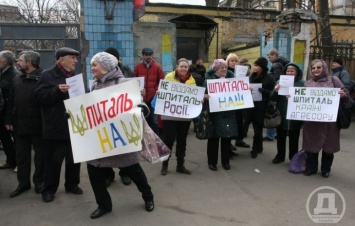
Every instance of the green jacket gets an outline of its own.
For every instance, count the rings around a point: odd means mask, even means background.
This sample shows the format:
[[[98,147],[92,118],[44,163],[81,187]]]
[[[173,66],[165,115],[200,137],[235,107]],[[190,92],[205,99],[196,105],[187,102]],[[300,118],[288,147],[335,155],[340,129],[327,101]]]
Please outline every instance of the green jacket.
[[[232,110],[230,111],[216,112],[210,113],[211,118],[213,125],[213,129],[214,137],[229,138],[236,137],[238,134],[237,129],[236,114],[236,110]],[[206,72],[205,78],[204,87],[207,87],[207,80],[210,79],[219,79],[219,78],[215,73],[213,70],[208,70],[210,71]],[[234,74],[230,71],[227,71],[227,75],[226,78],[234,78]]]

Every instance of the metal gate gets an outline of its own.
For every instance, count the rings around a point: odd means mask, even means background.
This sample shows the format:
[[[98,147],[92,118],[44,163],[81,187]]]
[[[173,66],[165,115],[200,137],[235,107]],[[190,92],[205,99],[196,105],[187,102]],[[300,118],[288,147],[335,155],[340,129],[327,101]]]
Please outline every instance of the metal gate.
[[[327,63],[330,70],[331,70],[332,60],[335,58],[340,58],[343,60],[344,66],[349,72],[351,77],[351,79],[355,80],[355,45],[354,41],[346,41],[340,40],[342,41],[337,41],[332,44],[334,45],[329,46],[321,45],[323,46],[311,45],[310,50],[310,56],[309,58],[310,62],[315,59],[322,59]]]
[[[55,63],[55,52],[58,48],[65,47],[69,47],[80,51],[80,28],[79,24],[32,24],[0,23],[0,50],[8,50],[13,52],[17,56],[21,51],[32,50],[41,54],[41,62],[40,66],[44,69],[52,67]],[[80,73],[82,69],[80,63],[77,63],[75,72]],[[80,55],[77,62],[81,62]]]

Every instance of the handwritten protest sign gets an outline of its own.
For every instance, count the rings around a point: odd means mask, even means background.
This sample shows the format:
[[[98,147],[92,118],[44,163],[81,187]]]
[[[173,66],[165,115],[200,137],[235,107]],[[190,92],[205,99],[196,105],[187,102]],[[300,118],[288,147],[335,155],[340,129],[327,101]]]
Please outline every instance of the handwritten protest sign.
[[[69,97],[71,98],[83,95],[85,94],[85,87],[84,85],[82,73],[79,74],[68,78],[66,78],[66,84],[68,84],[70,88],[69,87],[68,94],[69,92]]]
[[[210,112],[216,112],[234,110],[239,109],[250,108],[254,107],[251,91],[249,89],[249,77],[238,77],[240,78],[226,79],[213,79],[207,80],[207,85],[208,93],[210,97],[209,100]]]
[[[142,148],[141,142],[142,136],[142,125],[141,110],[137,105],[141,103],[141,98],[138,83],[134,80],[102,89],[71,99],[65,100],[64,102],[66,109],[70,116],[68,120],[69,128],[74,160],[75,163],[111,156],[138,151]]]
[[[157,97],[155,107],[155,114],[162,115],[171,116],[181,118],[193,118],[197,117],[200,113],[202,109],[202,105],[201,100],[203,100],[205,88],[196,86],[182,84],[182,83],[160,80],[159,87],[159,94]]]
[[[248,84],[253,88],[251,92],[253,101],[262,101],[262,94],[259,90],[259,88],[262,88],[262,83],[250,83],[252,84]]]
[[[337,118],[338,108],[339,103],[340,95],[338,94],[339,88],[301,87],[290,87],[289,92],[291,97],[288,100],[287,114],[286,118],[293,120],[311,121],[328,122],[335,122]]]
[[[289,87],[291,87],[293,86],[295,77],[294,76],[286,75],[280,75],[280,78],[279,83],[280,87],[278,93],[278,95],[288,95],[289,93]]]
[[[134,77],[130,78],[124,78],[127,80],[136,80],[138,82],[140,90],[141,92],[144,88],[144,81],[145,77]]]
[[[235,73],[235,77],[245,77],[247,75],[249,68],[248,66],[240,65],[236,65]]]

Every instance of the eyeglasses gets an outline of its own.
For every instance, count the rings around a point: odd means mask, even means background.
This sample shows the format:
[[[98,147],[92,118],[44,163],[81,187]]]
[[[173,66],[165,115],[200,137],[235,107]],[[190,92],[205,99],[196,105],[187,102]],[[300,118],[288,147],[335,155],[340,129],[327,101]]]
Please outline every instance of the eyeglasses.
[[[227,67],[225,66],[221,66],[220,69],[227,69]]]
[[[321,69],[322,67],[323,66],[319,66],[315,67],[310,68],[313,70],[317,69]]]

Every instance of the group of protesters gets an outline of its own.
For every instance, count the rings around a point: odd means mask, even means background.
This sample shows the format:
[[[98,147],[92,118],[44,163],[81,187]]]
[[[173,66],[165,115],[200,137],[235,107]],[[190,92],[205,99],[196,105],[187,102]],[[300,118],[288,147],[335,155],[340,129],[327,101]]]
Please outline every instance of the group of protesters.
[[[303,74],[299,66],[282,58],[276,49],[269,51],[268,56],[272,66],[270,72],[268,68],[269,60],[263,56],[255,60],[253,69],[246,58],[240,58],[235,54],[230,54],[224,59],[216,59],[207,71],[201,59],[191,66],[187,59],[182,58],[177,61],[176,69],[165,76],[161,68],[153,59],[154,51],[150,48],[143,48],[142,53],[143,62],[137,65],[133,71],[123,64],[118,51],[111,47],[103,52],[99,52],[92,57],[90,64],[94,81],[90,91],[91,92],[124,82],[127,77],[144,77],[143,102],[143,111],[150,112],[146,119],[153,131],[160,136],[165,144],[172,150],[176,140],[176,157],[177,161],[176,172],[188,175],[192,172],[185,167],[185,161],[188,133],[192,119],[196,127],[199,118],[191,119],[155,115],[152,101],[158,93],[159,80],[181,83],[187,85],[207,87],[207,79],[233,78],[237,65],[248,65],[249,89],[253,92],[261,92],[262,101],[253,101],[254,108],[217,112],[210,112],[214,131],[213,136],[207,139],[207,162],[210,170],[217,171],[218,153],[220,143],[222,167],[226,170],[231,170],[230,159],[238,155],[232,142],[234,139],[236,147],[251,148],[251,156],[254,160],[263,150],[263,129],[264,113],[269,102],[276,101],[282,117],[281,125],[267,133],[277,134],[277,153],[272,162],[277,164],[285,161],[287,135],[289,139],[289,160],[298,152],[300,131],[303,126],[303,137],[302,150],[308,153],[304,175],[308,176],[318,172],[318,153],[322,150],[321,168],[322,176],[328,178],[335,153],[340,150],[340,134],[336,122],[323,122],[299,121],[286,119],[288,96],[277,95],[280,88],[278,81],[281,75],[294,76],[294,87],[339,87],[340,101],[347,101],[348,92],[344,86],[349,80],[349,74],[344,70],[341,59],[334,59],[333,64],[334,76],[330,77],[327,65],[323,60],[314,60],[311,64],[310,79],[305,82],[302,78]],[[52,202],[58,189],[62,164],[65,158],[65,192],[79,195],[84,193],[80,186],[80,163],[74,163],[72,148],[69,135],[68,118],[63,100],[69,99],[68,91],[70,87],[66,82],[67,78],[74,76],[79,51],[63,46],[55,52],[55,65],[51,68],[44,70],[40,67],[40,55],[33,51],[22,51],[16,60],[12,52],[5,50],[0,52],[0,111],[0,137],[6,157],[6,162],[0,165],[0,169],[17,169],[18,187],[10,194],[11,198],[18,196],[31,188],[31,158],[32,146],[35,153],[34,160],[35,171],[32,178],[36,193],[42,195],[43,202]],[[120,168],[119,174],[123,183],[128,186],[133,181],[142,195],[146,211],[150,212],[154,210],[154,197],[144,171],[139,163],[138,153],[134,152],[87,161],[88,174],[98,207],[90,216],[92,220],[112,211],[112,201],[107,188],[115,178],[114,168]],[[251,122],[254,132],[252,145],[243,142]],[[161,174],[167,176],[169,159],[162,163]],[[201,103],[210,101],[207,90]],[[253,84],[261,82],[261,87],[254,91]]]

